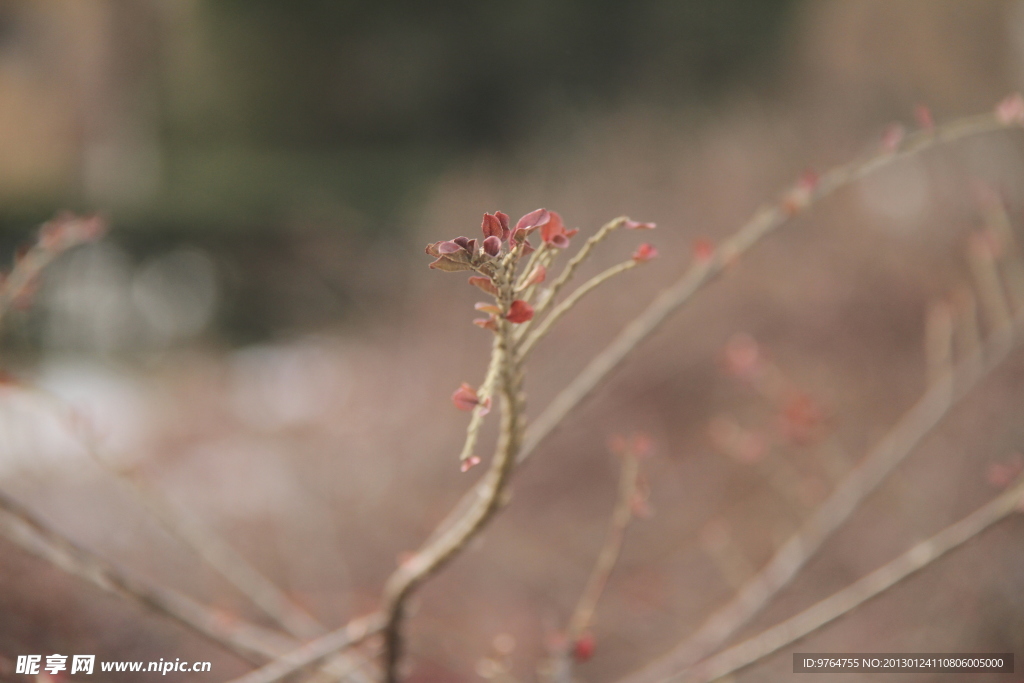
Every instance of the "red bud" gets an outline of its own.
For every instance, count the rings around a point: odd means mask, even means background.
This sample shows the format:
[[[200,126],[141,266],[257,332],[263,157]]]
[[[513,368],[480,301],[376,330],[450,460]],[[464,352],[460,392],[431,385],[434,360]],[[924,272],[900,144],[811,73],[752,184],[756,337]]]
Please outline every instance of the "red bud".
[[[928,131],[934,130],[935,126],[934,120],[930,110],[925,104],[918,104],[915,108],[915,118],[918,124],[923,130]]]
[[[998,120],[1005,125],[1015,124],[1024,124],[1024,97],[1019,93],[1015,93],[1006,97],[997,105],[995,113]]]
[[[623,225],[626,229],[630,230],[643,229],[654,229],[656,226],[656,224],[652,222],[640,222],[627,219]]]
[[[573,645],[572,654],[574,660],[579,663],[585,662],[593,657],[595,646],[595,641],[593,635],[588,632],[582,635]]]
[[[893,152],[897,151],[905,136],[905,127],[900,123],[892,123],[887,126],[882,136],[882,149],[887,152]]]
[[[490,257],[496,257],[500,253],[501,247],[501,241],[499,237],[493,235],[486,238],[483,243],[483,249]]]
[[[657,249],[648,243],[642,243],[636,250],[632,256],[633,260],[638,263],[643,263],[651,260],[657,257],[658,253]]]
[[[546,277],[546,268],[541,264],[537,264],[524,284],[527,286],[539,284],[545,281]]]
[[[696,261],[701,262],[705,262],[710,261],[714,254],[715,246],[711,240],[704,238],[699,238],[693,241],[692,246],[693,256]]]

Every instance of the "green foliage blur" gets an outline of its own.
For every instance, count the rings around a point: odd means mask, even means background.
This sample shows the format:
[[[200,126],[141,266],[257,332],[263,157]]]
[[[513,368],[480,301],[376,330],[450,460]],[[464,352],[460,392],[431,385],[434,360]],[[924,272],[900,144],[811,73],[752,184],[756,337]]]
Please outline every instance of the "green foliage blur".
[[[292,203],[329,197],[358,211],[372,232],[394,228],[422,183],[469,152],[511,146],[541,129],[561,126],[631,100],[671,106],[713,96],[724,86],[770,64],[790,5],[789,0],[703,0],[699,2],[583,0],[551,0],[514,3],[443,1],[303,0],[283,3],[273,0],[208,0],[201,5],[213,56],[167,95],[165,143],[178,163],[177,183],[185,201],[208,205],[215,220],[273,220]],[[221,207],[209,196],[232,198]]]
[[[0,186],[0,251],[10,254],[34,226],[60,209],[103,212],[111,218],[114,240],[139,261],[181,244],[195,245],[216,257],[226,287],[220,322],[233,339],[258,339],[295,320],[330,321],[367,300],[356,281],[366,273],[340,272],[335,254],[366,251],[410,226],[435,177],[480,153],[514,161],[516,148],[540,136],[560,140],[583,123],[626,106],[678,107],[705,104],[736,83],[769,83],[793,0],[527,0],[522,2],[375,0],[217,0],[107,3],[65,0],[48,6],[0,2],[0,72],[78,108],[53,126],[61,135],[44,134],[21,146],[21,155],[29,160],[45,140],[63,136],[71,148],[54,152],[57,180],[25,194]],[[9,91],[8,100],[25,112],[40,108]]]

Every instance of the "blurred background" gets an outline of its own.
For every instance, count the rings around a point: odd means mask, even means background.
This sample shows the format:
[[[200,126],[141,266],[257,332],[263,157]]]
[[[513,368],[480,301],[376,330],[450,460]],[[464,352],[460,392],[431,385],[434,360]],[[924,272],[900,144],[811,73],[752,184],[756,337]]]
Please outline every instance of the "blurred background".
[[[104,458],[132,467],[175,506],[199,516],[328,627],[373,609],[398,555],[418,545],[472,481],[454,462],[466,420],[447,400],[459,383],[481,381],[490,340],[470,323],[476,297],[460,276],[428,271],[423,244],[476,231],[483,211],[552,208],[586,234],[620,213],[656,223],[660,259],[580,306],[538,352],[528,383],[534,415],[632,315],[689,263],[693,239],[722,240],[809,167],[821,170],[877,148],[890,121],[914,122],[915,106],[926,104],[938,122],[985,110],[1024,84],[1024,3],[1004,1],[762,0],[499,3],[293,0],[0,0],[0,256],[5,264],[58,209],[103,213],[112,225],[107,239],[64,255],[47,273],[32,308],[10,314],[0,338],[5,367],[22,381],[0,396],[0,486],[85,547],[234,614],[261,619],[245,600],[160,528],[87,454],[60,412],[70,406],[90,418]],[[424,590],[411,624],[410,681],[468,681],[495,676],[493,638],[508,633],[516,645],[507,661],[518,680],[532,680],[548,634],[563,627],[594,560],[614,498],[616,465],[604,444],[612,434],[646,431],[657,454],[648,464],[655,516],[633,527],[594,627],[596,654],[579,672],[588,681],[614,681],[684,637],[777,547],[924,388],[923,325],[928,304],[971,281],[963,249],[981,221],[977,187],[998,191],[1019,234],[1024,202],[1024,139],[1008,134],[981,137],[909,160],[842,192],[764,244],[633,354],[631,361],[546,444],[515,486],[515,501],[482,542]],[[883,487],[746,635],[821,599],[989,500],[1024,450],[1022,357],[1013,357]],[[1022,522],[1014,519],[800,645],[800,652],[1009,651],[1024,641]],[[215,681],[245,672],[246,665],[166,621],[99,593],[0,540],[0,680],[21,680],[8,666],[18,654],[93,653],[100,659],[209,659]],[[749,334],[813,407],[812,434],[794,437],[786,416],[722,369],[722,350],[738,333]],[[790,671],[789,649],[736,677],[742,681],[774,680]],[[610,241],[587,272],[627,258],[638,240],[627,234]],[[723,425],[755,446],[738,455],[722,443]]]

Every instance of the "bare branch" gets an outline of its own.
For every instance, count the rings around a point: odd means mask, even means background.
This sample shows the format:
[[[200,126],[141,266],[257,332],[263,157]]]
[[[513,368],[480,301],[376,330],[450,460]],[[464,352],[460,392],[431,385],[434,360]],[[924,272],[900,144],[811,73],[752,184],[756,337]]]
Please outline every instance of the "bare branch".
[[[986,227],[999,240],[1005,281],[1013,311],[1024,308],[1024,263],[1021,259],[1021,251],[1003,201],[996,194],[986,192],[982,199],[982,211]]]
[[[501,422],[499,435],[491,465],[480,485],[481,494],[445,532],[430,540],[414,555],[402,564],[387,581],[384,592],[385,614],[383,663],[386,683],[395,683],[399,678],[397,667],[400,659],[403,639],[401,631],[406,602],[418,586],[439,570],[465,548],[469,541],[482,531],[504,503],[504,494],[516,463],[522,440],[524,421],[520,365],[514,352],[514,330],[512,324],[502,316],[497,322],[495,353],[498,357],[497,389],[501,397]],[[517,255],[513,252],[506,257],[498,276],[499,302],[503,311],[509,310],[514,294],[514,259]]]
[[[281,656],[265,665],[231,681],[230,683],[273,683],[336,653],[360,643],[367,638],[380,632],[384,626],[384,614],[375,613],[351,621],[345,626],[309,642]]]
[[[53,530],[14,500],[0,492],[0,534],[37,556],[53,564],[68,573],[83,579],[104,590],[118,595],[144,607],[167,616],[248,661],[258,663],[285,653],[293,645],[291,639],[241,620],[221,615],[174,590],[143,581],[80,547]]]
[[[547,665],[547,671],[543,672],[545,679],[558,683],[572,683],[573,650],[585,636],[590,626],[598,603],[604,591],[612,571],[619,557],[626,529],[634,517],[634,509],[639,491],[641,454],[638,448],[624,445],[622,452],[616,454],[621,458],[621,468],[616,502],[608,526],[605,539],[581,596],[571,615],[560,647],[554,651]]]
[[[88,456],[103,470],[114,478],[163,528],[189,548],[252,603],[297,639],[315,638],[327,630],[304,610],[294,603],[273,583],[207,525],[186,511],[176,508],[161,491],[146,481],[138,471],[118,467],[104,450],[92,429],[75,429],[85,421],[75,419],[76,411],[59,397],[39,387],[25,387],[53,406],[54,410],[77,436]]]
[[[581,404],[628,356],[641,343],[657,330],[665,320],[691,300],[693,296],[720,275],[726,267],[762,239],[789,222],[795,214],[785,206],[769,206],[761,209],[713,254],[710,259],[694,262],[678,280],[659,295],[639,315],[626,325],[614,340],[590,362],[548,405],[527,430],[518,458],[519,463],[527,461],[535,450],[577,406]],[[958,120],[929,131],[924,131],[908,136],[900,151],[881,153],[834,168],[822,175],[814,188],[807,195],[803,210],[810,208],[838,190],[909,156],[921,153],[938,146],[981,134],[1020,129],[1019,124],[1002,122],[993,114],[983,114]],[[475,488],[467,492],[453,510],[436,528],[430,539],[442,535],[475,504],[487,494],[486,482],[480,482]]]
[[[103,220],[96,216],[85,218],[66,213],[57,216],[41,226],[38,240],[17,260],[11,272],[4,278],[0,280],[0,319],[23,297],[31,293],[42,271],[58,256],[64,251],[81,244],[100,238],[107,228]]]
[[[683,676],[658,680],[674,680],[689,683],[707,683],[737,671],[796,641],[828,623],[853,610],[939,558],[975,537],[992,525],[1019,509],[1024,495],[1024,483],[1019,483],[970,515],[911,548],[903,554],[857,581],[800,613],[766,630],[699,663]]]
[[[521,344],[518,353],[521,359],[525,359],[533,348],[545,335],[557,321],[588,293],[608,280],[639,265],[636,260],[629,260],[607,269],[589,280],[578,288],[569,296],[557,305],[541,323],[527,335]]]
[[[623,215],[607,223],[589,238],[580,249],[570,260],[558,277],[542,294],[542,298],[536,307],[536,316],[542,315],[553,303],[559,292],[573,277],[577,268],[587,259],[594,248],[603,241],[614,231],[626,223],[629,219]]]
[[[605,540],[581,597],[574,610],[566,632],[567,640],[571,643],[579,639],[590,625],[597,605],[620,553],[625,531],[633,517],[633,507],[638,490],[639,470],[639,455],[625,452],[621,457],[622,462],[617,501],[610,520]]]
[[[491,358],[485,378],[477,393],[480,402],[474,408],[468,425],[463,447],[459,457],[461,463],[467,463],[473,456],[485,415],[489,412],[490,402],[499,372],[501,357],[497,349],[499,339],[495,334],[495,346],[492,350]]]
[[[682,277],[653,300],[643,312],[627,325],[611,343],[593,359],[567,387],[563,389],[534,421],[528,431],[519,458],[525,461],[539,444],[561,423],[563,419],[595,390],[601,383],[638,345],[659,328],[668,317],[689,301],[695,294],[721,274],[725,268],[764,237],[789,222],[794,213],[782,206],[769,206],[760,210],[707,260],[693,263]],[[1019,125],[1002,123],[992,114],[983,114],[953,122],[929,132],[924,132],[909,136],[899,152],[878,154],[867,159],[837,167],[823,174],[815,187],[809,194],[804,210],[816,204],[839,189],[911,155],[968,137],[997,131],[1018,129]]]
[[[786,223],[794,216],[837,190],[908,155],[970,136],[1020,127],[1016,122],[1001,121],[997,116],[986,114],[960,120],[942,127],[909,136],[897,152],[889,151],[830,170],[811,189],[803,188],[800,194],[800,203],[786,202],[762,209],[708,259],[695,262],[677,282],[664,291],[601,352],[583,370],[549,405],[527,432],[521,446],[517,443],[512,456],[519,462],[527,460],[534,450],[629,354],[670,316],[758,241]],[[394,574],[387,585],[389,625],[385,630],[385,667],[389,683],[394,681],[400,638],[398,630],[405,598],[423,580],[459,551],[467,541],[480,530],[499,505],[499,488],[504,488],[508,474],[494,474],[500,460],[509,453],[499,444],[499,450],[491,469],[434,531],[422,551]],[[911,412],[907,420],[910,424],[892,434],[877,450],[878,460],[887,461],[898,451],[907,432],[921,421],[936,420],[934,403],[948,404],[951,391],[942,381]],[[852,472],[847,481],[877,476],[876,468],[859,467]],[[500,472],[510,473],[514,463],[501,463]],[[842,509],[849,503],[841,498],[832,504]],[[541,310],[555,297],[553,293],[542,302]],[[556,283],[567,281],[571,272],[560,277]]]
[[[765,606],[792,579],[828,538],[842,525],[864,500],[907,455],[912,452],[962,398],[1005,359],[1012,347],[1020,343],[1020,329],[1024,322],[1022,315],[1014,320],[1012,344],[1007,344],[1003,335],[994,334],[990,340],[933,382],[918,401],[846,477],[818,509],[813,512],[790,539],[778,549],[769,562],[725,605],[717,610],[690,636],[667,654],[638,672],[624,679],[622,683],[634,683],[669,680],[681,675],[692,665],[712,653]]]
[[[925,327],[925,353],[928,382],[932,383],[949,371],[951,366],[953,355],[953,316],[949,305],[944,301],[936,301],[928,308]]]
[[[755,568],[732,536],[732,532],[728,522],[723,516],[709,521],[700,531],[700,544],[703,549],[713,561],[726,584],[732,588],[737,589],[746,583],[755,572]]]
[[[972,235],[967,251],[968,261],[974,277],[978,294],[986,315],[991,335],[1004,334],[1011,324],[1011,311],[1003,286],[1003,282],[996,264],[995,247],[985,233]]]

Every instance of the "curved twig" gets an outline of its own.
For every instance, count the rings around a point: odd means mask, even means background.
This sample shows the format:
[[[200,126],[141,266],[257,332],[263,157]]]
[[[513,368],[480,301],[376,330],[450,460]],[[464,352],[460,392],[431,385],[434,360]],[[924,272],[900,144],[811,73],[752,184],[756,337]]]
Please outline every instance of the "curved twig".
[[[978,535],[992,525],[1018,510],[1024,497],[1024,484],[1018,484],[966,517],[916,545],[888,563],[807,609],[743,642],[729,648],[697,664],[682,678],[664,679],[683,681],[687,683],[707,683],[744,668],[811,633],[817,629],[849,612]]]
[[[501,398],[501,426],[493,460],[480,486],[482,494],[446,532],[429,541],[414,555],[402,564],[387,581],[384,593],[385,613],[383,666],[387,683],[396,683],[399,678],[397,668],[402,648],[402,626],[406,602],[416,588],[456,556],[486,525],[502,506],[505,491],[516,463],[522,439],[524,421],[520,366],[514,352],[514,333],[512,323],[502,317],[497,323],[495,353],[498,358],[497,388]],[[499,287],[501,308],[507,311],[512,301],[514,271],[505,267]],[[505,261],[507,266],[512,263],[511,257]]]

